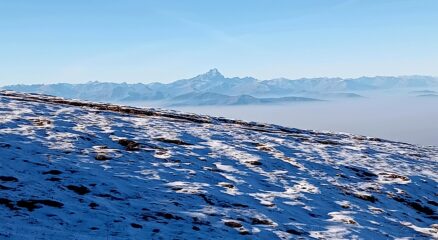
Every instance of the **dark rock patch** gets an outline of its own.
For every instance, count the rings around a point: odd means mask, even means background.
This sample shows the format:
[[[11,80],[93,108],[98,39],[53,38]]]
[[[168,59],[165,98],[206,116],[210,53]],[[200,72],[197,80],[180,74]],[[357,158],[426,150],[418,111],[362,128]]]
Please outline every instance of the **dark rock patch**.
[[[379,177],[375,174],[366,170],[366,169],[355,167],[350,166],[346,166],[346,168],[354,171],[357,176],[363,178],[367,180],[371,180],[376,178]]]
[[[422,205],[421,203],[422,202],[418,200],[416,201],[411,201],[407,199],[400,197],[397,196],[393,197],[393,199],[399,202],[403,203],[408,206],[412,208],[418,212],[420,212],[430,216],[434,215],[435,211],[431,208],[427,206]]]
[[[94,202],[91,202],[89,205],[90,208],[93,209],[94,209],[100,205]]]
[[[120,194],[120,192],[119,191],[115,189],[111,189],[110,191],[111,193]]]
[[[132,140],[125,139],[121,139],[117,142],[121,145],[124,146],[126,151],[136,151],[140,150],[140,144]]]
[[[149,214],[142,214],[142,216],[141,216],[143,220],[148,221],[151,219],[156,220],[157,220],[157,217],[154,216]]]
[[[229,227],[235,228],[239,228],[243,226],[241,223],[234,221],[228,221],[224,222],[224,226],[225,225]]]
[[[67,188],[68,189],[75,192],[76,193],[80,195],[84,195],[90,192],[90,191],[87,187],[80,185],[82,186],[68,185]]]
[[[272,148],[263,144],[259,143],[253,143],[257,148],[258,150],[268,152],[272,152],[273,150]]]
[[[63,173],[62,171],[58,170],[50,170],[42,173],[45,175],[48,175],[46,174],[53,175],[59,175]]]
[[[234,188],[234,185],[230,183],[224,183],[220,185],[223,187],[230,188]]]
[[[356,196],[355,197],[360,199],[374,203],[377,201],[377,198],[371,195],[363,194],[356,193],[352,195]]]
[[[323,139],[325,140],[323,140],[318,140],[320,139],[314,141],[320,144],[327,145],[332,145],[336,146],[337,145],[341,145],[339,144],[341,143],[330,140]]]
[[[256,225],[272,225],[273,223],[269,220],[265,219],[253,218],[251,220],[251,224]]]
[[[0,190],[10,190],[15,189],[10,187],[4,186],[0,184]]]
[[[368,138],[369,141],[382,142],[384,142],[384,140],[380,138],[370,137],[372,138]]]
[[[205,170],[213,172],[224,172],[223,170],[216,168],[218,167],[212,167],[214,168],[210,167],[204,167]]]
[[[382,175],[386,178],[393,179],[400,179],[404,181],[409,181],[410,179],[408,177],[392,173],[383,173],[379,174]]]
[[[111,200],[115,200],[120,201],[124,199],[122,198],[116,197],[112,195],[108,194],[96,194],[95,196],[101,197],[103,198],[107,198]]]
[[[56,177],[52,177],[45,180],[50,181],[52,181],[57,182],[63,180],[60,178]]]
[[[98,154],[95,156],[95,160],[102,161],[110,160],[111,158],[104,154]]]
[[[250,164],[254,166],[259,166],[263,164],[259,161],[250,161],[252,162],[247,162]]]
[[[136,228],[136,229],[143,228],[142,225],[135,223],[131,223],[131,227]]]
[[[17,182],[18,180],[17,178],[10,176],[0,176],[0,181],[9,182]]]
[[[250,207],[248,205],[239,203],[232,203],[231,205],[235,206],[234,207],[246,208]]]
[[[165,218],[166,219],[182,220],[184,218],[171,214],[172,213],[159,212],[155,214],[157,215],[156,216]]]
[[[65,205],[64,204],[56,201],[50,200],[42,200],[34,199],[31,199],[27,200],[23,200],[17,201],[17,206],[21,208],[25,208],[29,211],[33,211],[33,210],[41,207],[41,205],[44,205],[57,208],[61,208]]]
[[[308,212],[309,216],[310,216],[314,218],[322,217],[320,215],[309,212],[309,214]]]
[[[5,198],[0,198],[0,205],[4,205],[5,206],[11,210],[14,210],[15,208],[13,201],[10,200]]]
[[[12,146],[10,144],[4,143],[0,143],[0,147],[3,148],[9,148]]]
[[[82,140],[91,141],[91,138],[90,137],[80,136],[80,137]]]
[[[43,126],[50,125],[52,122],[50,120],[46,119],[32,119],[31,121],[37,126]]]
[[[286,230],[287,233],[295,235],[300,235],[304,234],[300,231],[293,229],[290,229]]]
[[[179,145],[193,145],[191,144],[178,139],[173,139],[159,138],[155,138],[154,140],[166,143],[174,144]]]
[[[211,205],[215,205],[215,203],[204,194],[202,193],[198,195],[208,204]]]

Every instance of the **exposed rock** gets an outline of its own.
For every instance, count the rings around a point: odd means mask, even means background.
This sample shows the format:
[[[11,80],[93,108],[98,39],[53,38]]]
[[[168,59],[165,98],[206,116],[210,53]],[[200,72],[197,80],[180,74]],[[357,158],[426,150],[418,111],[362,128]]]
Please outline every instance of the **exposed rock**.
[[[18,179],[14,177],[10,176],[0,176],[0,181],[9,182],[18,182]]]
[[[111,159],[111,158],[104,154],[100,154],[102,153],[98,154],[95,156],[95,158],[96,160],[101,161],[105,161]]]
[[[11,210],[14,210],[15,209],[14,202],[8,199],[4,198],[0,198],[0,205],[4,205],[5,206]]]
[[[254,225],[273,225],[272,221],[268,220],[268,219],[252,218],[251,221],[253,222],[250,222]]]
[[[193,145],[191,144],[178,139],[173,139],[159,138],[155,138],[154,140],[166,143],[174,144],[179,145]]]
[[[43,172],[44,175],[48,175],[46,174],[53,175],[58,175],[62,174],[62,171],[58,170],[51,170]]]
[[[61,208],[65,205],[64,204],[57,201],[51,200],[50,200],[30,199],[28,200],[23,200],[17,201],[17,206],[21,208],[25,208],[30,211],[34,211],[33,210],[41,207],[41,205],[44,205],[57,208]]]
[[[293,229],[290,229],[286,230],[287,233],[295,235],[302,235],[304,234],[300,231]]]
[[[138,228],[136,229],[143,228],[142,225],[135,223],[131,223],[131,226],[134,228]]]
[[[140,144],[132,140],[125,139],[121,139],[117,141],[120,145],[124,146],[126,151],[136,151],[140,150]]]
[[[224,224],[229,227],[235,228],[239,228],[243,226],[241,223],[234,221],[225,221]]]
[[[94,209],[100,205],[94,202],[91,202],[89,205],[90,208]]]
[[[69,185],[68,184],[67,189],[71,190],[80,195],[84,195],[90,192],[90,191],[87,187],[80,185],[82,186]]]
[[[372,195],[368,194],[360,193],[354,193],[353,195],[358,198],[363,200],[368,201],[373,203],[377,201],[377,198]]]

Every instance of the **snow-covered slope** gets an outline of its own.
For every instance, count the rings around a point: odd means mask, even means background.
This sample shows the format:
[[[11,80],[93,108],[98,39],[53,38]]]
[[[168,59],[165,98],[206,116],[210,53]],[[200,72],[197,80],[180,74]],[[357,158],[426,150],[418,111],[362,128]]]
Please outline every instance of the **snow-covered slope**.
[[[0,92],[0,239],[294,239],[392,239],[396,238],[417,239],[437,238],[438,148],[417,146],[361,136],[302,130],[152,109],[141,109],[103,104],[86,103],[45,96]]]

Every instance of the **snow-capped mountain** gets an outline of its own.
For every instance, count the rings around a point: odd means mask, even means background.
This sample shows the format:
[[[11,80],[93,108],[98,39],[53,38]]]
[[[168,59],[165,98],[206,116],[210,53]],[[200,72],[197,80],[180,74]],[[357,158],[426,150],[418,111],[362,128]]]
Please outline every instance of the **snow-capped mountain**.
[[[142,84],[112,83],[91,82],[83,84],[70,84],[66,83],[50,84],[22,85],[16,85],[3,87],[2,89],[11,89],[22,92],[29,92],[45,94],[70,98],[89,100],[110,101],[121,100],[125,101],[136,100],[163,99],[163,94],[152,89],[148,85]]]
[[[284,127],[154,109],[147,109],[69,100],[54,97],[5,91],[0,93],[0,227],[0,239],[249,239],[425,239],[438,238],[437,212],[438,200],[438,148],[418,146],[375,138],[341,133],[318,132]]]
[[[360,97],[363,91],[395,90],[400,89],[411,91],[429,89],[438,89],[438,78],[422,76],[392,77],[365,77],[353,79],[329,78],[300,79],[292,80],[283,78],[270,80],[259,80],[251,77],[237,78],[239,77],[229,78],[224,76],[217,69],[213,69],[208,72],[189,79],[179,80],[168,84],[158,83],[143,84],[111,83],[91,82],[83,84],[61,84],[15,85],[2,87],[2,89],[26,92],[39,93],[71,98],[95,101],[109,101],[113,102],[159,100],[168,105],[182,104],[173,102],[173,99],[180,99],[184,96],[200,95],[212,98],[210,94],[220,94],[227,98],[239,97],[248,95],[254,98],[254,101],[249,101],[245,104],[258,104],[260,98],[302,97],[324,100],[335,98],[351,98]],[[201,102],[209,102],[209,99],[200,99]],[[221,101],[212,103],[217,106]],[[191,104],[190,99],[185,102]],[[284,102],[280,98],[277,102]],[[294,99],[299,102],[299,98]]]
[[[165,88],[159,88],[156,90],[162,91],[168,93],[172,95],[177,95],[189,93],[194,92],[209,92],[223,94],[234,95],[238,95],[249,94],[254,93],[254,90],[260,87],[259,81],[256,79],[248,77],[244,78],[227,78],[222,75],[217,69],[212,69],[206,73],[202,74],[190,79],[181,80],[173,82],[174,83],[167,84]]]

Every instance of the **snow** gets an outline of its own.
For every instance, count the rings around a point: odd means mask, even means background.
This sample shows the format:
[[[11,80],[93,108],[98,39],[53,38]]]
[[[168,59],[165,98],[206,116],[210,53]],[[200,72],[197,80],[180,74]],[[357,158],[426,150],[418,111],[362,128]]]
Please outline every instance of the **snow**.
[[[437,215],[438,193],[438,147],[426,147],[343,133],[319,132],[180,113],[157,109],[142,109],[112,105],[83,102],[38,95],[5,92],[0,92],[0,221],[0,239],[237,239],[322,239],[425,239],[438,238]]]

